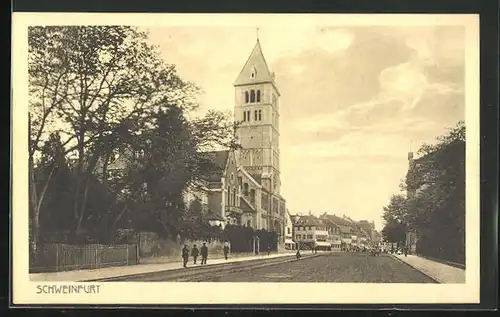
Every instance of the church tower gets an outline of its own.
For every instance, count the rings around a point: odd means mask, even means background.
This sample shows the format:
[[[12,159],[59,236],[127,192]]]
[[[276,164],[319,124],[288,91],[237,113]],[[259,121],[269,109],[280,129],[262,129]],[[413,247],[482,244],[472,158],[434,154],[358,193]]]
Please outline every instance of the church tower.
[[[236,134],[242,148],[239,155],[239,162],[249,174],[271,193],[279,195],[281,183],[279,161],[280,156],[279,145],[279,100],[280,94],[275,82],[274,74],[269,69],[263,54],[258,38],[256,44],[234,84],[235,92],[235,106],[234,110],[235,120],[239,124]]]

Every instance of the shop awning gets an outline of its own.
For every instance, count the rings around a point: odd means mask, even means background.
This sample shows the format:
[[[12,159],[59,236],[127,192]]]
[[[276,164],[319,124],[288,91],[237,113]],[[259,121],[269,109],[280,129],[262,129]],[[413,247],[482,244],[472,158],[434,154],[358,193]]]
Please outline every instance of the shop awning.
[[[285,244],[295,244],[295,242],[293,240],[289,239],[285,239]]]
[[[322,246],[329,247],[332,245],[328,242],[324,241],[316,241],[315,244],[317,246]]]

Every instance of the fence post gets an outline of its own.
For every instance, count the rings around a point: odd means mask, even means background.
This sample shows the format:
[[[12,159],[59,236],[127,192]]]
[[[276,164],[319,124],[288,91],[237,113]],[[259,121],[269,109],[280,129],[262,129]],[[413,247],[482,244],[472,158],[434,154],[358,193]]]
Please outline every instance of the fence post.
[[[129,249],[130,245],[128,243],[126,246],[127,253],[126,251],[126,260],[127,258],[126,263],[127,267],[129,264]]]
[[[56,244],[56,271],[59,271],[59,244]]]

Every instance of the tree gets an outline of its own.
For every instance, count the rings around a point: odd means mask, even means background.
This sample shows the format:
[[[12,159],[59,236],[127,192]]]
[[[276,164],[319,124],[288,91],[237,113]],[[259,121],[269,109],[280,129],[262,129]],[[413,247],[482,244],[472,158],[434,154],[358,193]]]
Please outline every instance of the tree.
[[[466,132],[465,122],[462,120],[457,122],[457,124],[453,127],[448,129],[447,133],[443,135],[438,136],[436,139],[437,142],[433,144],[425,143],[421,146],[417,153],[422,156],[433,153],[441,149],[445,148],[451,144],[457,141],[461,141],[465,142]]]
[[[405,241],[408,220],[409,214],[408,216],[407,202],[406,198],[402,195],[393,195],[390,200],[389,205],[384,207],[384,212],[383,217],[385,224],[382,233],[385,239],[390,242],[396,243],[400,243]]]
[[[449,261],[464,261],[465,249],[465,125],[461,120],[455,127],[450,129],[447,134],[438,137],[436,144],[424,144],[419,151],[422,156],[417,160],[415,166],[408,173],[403,188],[412,194],[407,199],[408,218],[406,223],[419,234],[419,252],[432,256],[442,258],[446,257]]]
[[[52,175],[49,169],[42,181],[32,172],[42,164],[42,145],[50,133],[57,131],[60,141],[61,156],[65,158],[71,172],[71,208],[65,208],[67,225],[76,237],[87,230],[106,232],[113,238],[113,231],[121,226],[154,231],[162,235],[175,235],[186,210],[182,198],[183,191],[190,187],[204,189],[207,177],[217,167],[200,152],[215,147],[235,147],[234,125],[226,113],[211,111],[199,118],[188,119],[189,112],[197,108],[196,97],[199,90],[194,84],[181,79],[174,66],[161,61],[156,49],[147,43],[147,34],[130,27],[116,26],[92,26],[84,27],[64,26],[60,27],[33,27],[29,29],[30,141],[30,175],[32,216],[30,221],[37,224],[44,196]]]
[[[105,172],[111,153],[120,148],[132,138],[138,135],[139,131],[150,123],[151,113],[173,104],[188,109],[196,107],[194,95],[198,90],[194,85],[181,79],[178,75],[173,65],[167,65],[159,58],[156,50],[146,42],[146,34],[130,27],[116,26],[72,26],[50,27],[30,27],[29,32],[29,63],[30,115],[32,119],[30,125],[30,164],[32,171],[36,164],[36,156],[40,149],[39,145],[47,131],[57,131],[65,137],[62,143],[65,149],[65,155],[71,155],[75,162],[74,168],[76,180],[74,195],[73,215],[76,221],[76,232],[80,231],[85,220],[89,195],[89,187],[98,163],[102,163],[100,167]],[[33,224],[38,223],[39,208],[42,196],[36,196],[34,173],[31,173],[32,187]]]

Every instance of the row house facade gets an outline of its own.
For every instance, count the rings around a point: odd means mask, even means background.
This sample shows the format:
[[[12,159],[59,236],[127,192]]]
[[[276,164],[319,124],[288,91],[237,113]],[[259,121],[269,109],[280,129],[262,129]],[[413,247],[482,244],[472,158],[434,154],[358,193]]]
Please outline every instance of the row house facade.
[[[297,248],[304,250],[309,250],[315,248],[331,250],[331,245],[329,242],[329,234],[327,224],[320,219],[314,216],[310,215],[306,216],[301,216],[297,215],[292,217],[293,223],[293,239],[297,245]]]

